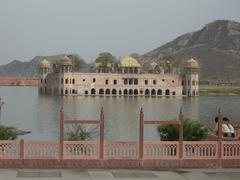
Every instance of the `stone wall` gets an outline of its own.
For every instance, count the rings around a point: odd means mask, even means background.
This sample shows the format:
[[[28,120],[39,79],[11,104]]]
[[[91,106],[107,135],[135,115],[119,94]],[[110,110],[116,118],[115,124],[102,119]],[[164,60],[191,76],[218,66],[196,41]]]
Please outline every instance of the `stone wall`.
[[[182,92],[183,88],[182,83],[183,79],[183,75],[177,74],[125,74],[103,73],[66,73],[62,74],[59,74],[59,79],[60,83],[54,88],[59,88],[59,92],[62,92],[62,95],[103,95],[116,96],[120,95],[135,96],[139,95],[146,96],[182,96]],[[49,82],[48,86],[52,86],[53,82],[51,83],[52,80],[49,78],[46,80]]]
[[[38,84],[38,79],[34,78],[17,77],[16,77],[0,77],[0,86],[37,86]]]

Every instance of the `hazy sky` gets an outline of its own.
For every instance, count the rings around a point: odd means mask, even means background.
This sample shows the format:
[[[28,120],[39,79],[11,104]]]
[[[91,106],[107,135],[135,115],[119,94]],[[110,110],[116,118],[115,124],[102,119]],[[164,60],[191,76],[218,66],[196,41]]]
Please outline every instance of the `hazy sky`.
[[[0,64],[4,64],[16,59],[24,61],[28,61],[37,55],[53,55],[61,53],[76,53],[83,57],[86,61],[91,61],[101,52],[109,51],[116,56],[124,56],[133,53],[137,53],[142,54],[158,47],[182,34],[198,30],[211,21],[219,19],[226,19],[240,21],[240,0],[0,0]]]

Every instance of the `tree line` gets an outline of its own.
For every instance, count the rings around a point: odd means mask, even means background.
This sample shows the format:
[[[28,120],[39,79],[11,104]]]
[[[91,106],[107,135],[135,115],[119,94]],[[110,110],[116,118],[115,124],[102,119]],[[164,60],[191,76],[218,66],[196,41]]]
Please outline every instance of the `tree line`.
[[[178,62],[175,60],[172,54],[167,53],[154,61],[157,65],[163,69],[165,73],[171,73],[174,68],[178,68],[179,66]],[[100,63],[102,68],[106,67],[107,69],[108,64],[110,64],[114,66],[118,63],[119,59],[115,56],[109,52],[101,52],[94,61],[89,64],[93,67],[94,63]],[[71,60],[72,58],[73,63],[74,71],[79,71],[87,64],[85,60],[81,57],[80,56],[75,54],[68,55],[68,56]],[[129,56],[138,60],[140,56],[139,55],[139,54],[134,53]]]

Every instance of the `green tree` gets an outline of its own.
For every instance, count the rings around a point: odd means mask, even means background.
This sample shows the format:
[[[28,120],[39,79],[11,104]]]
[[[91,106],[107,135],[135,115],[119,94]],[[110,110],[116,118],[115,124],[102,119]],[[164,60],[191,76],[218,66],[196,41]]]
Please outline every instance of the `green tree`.
[[[198,141],[206,139],[208,133],[208,129],[206,128],[198,122],[190,119],[186,119],[184,122],[184,128],[183,126],[184,136],[184,140],[187,141]],[[157,129],[161,140],[164,141],[178,141],[179,139],[179,125],[159,125]]]
[[[74,70],[76,71],[80,71],[80,70],[83,66],[85,62],[81,57],[75,54],[68,55],[68,56],[71,60],[72,58],[73,66]]]
[[[103,67],[108,67],[106,66],[110,63],[111,65],[115,60],[115,58],[111,53],[107,52],[103,52],[102,54],[101,52],[95,61],[97,63],[101,63],[102,68]]]
[[[15,128],[11,127],[7,127],[7,126],[0,125],[0,140],[14,140],[18,137],[19,133],[18,132]]]

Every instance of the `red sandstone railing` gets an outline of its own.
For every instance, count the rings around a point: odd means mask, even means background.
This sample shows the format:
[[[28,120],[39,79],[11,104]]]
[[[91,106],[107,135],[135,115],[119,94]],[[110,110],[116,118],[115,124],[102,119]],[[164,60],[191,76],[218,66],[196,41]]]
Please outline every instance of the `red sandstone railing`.
[[[200,141],[196,142],[192,141],[186,141],[184,142],[183,143],[183,158],[186,159],[216,159],[218,154],[218,142],[210,141]]]
[[[175,159],[179,158],[179,143],[177,142],[171,141],[173,142],[159,141],[160,142],[154,141],[150,141],[152,142],[144,142],[144,159]]]
[[[20,157],[20,141],[0,141],[0,159],[19,159]]]
[[[76,141],[64,141],[63,158],[66,159],[98,159],[99,157],[99,142],[95,141],[80,141],[82,142]]]
[[[218,150],[220,145],[222,150],[221,157],[219,158],[226,159],[240,159],[240,141],[222,141],[221,146],[218,141],[183,141],[183,157],[181,158],[179,155],[179,142],[171,141],[145,141],[143,150],[144,154],[143,159],[146,160],[177,159],[218,159]],[[0,159],[60,159],[59,142],[57,141],[28,141],[24,142],[16,141],[0,141]],[[63,159],[99,159],[99,141],[64,141]],[[104,144],[104,154],[103,159],[139,159],[139,142],[109,142],[105,141]]]
[[[33,165],[37,167],[41,165],[44,167],[49,165],[51,167],[73,167],[77,166],[86,167],[149,167],[199,167],[216,166],[231,167],[240,166],[240,142],[238,137],[224,139],[222,136],[222,131],[223,117],[220,110],[218,114],[219,121],[218,122],[218,136],[217,141],[184,141],[183,130],[183,125],[184,123],[182,110],[180,110],[179,118],[176,120],[144,120],[143,110],[140,111],[139,126],[139,140],[136,142],[118,142],[120,141],[109,142],[104,140],[104,117],[103,110],[102,108],[99,120],[68,120],[64,119],[64,114],[62,109],[60,115],[60,136],[59,141],[0,141],[0,167],[8,167],[12,163],[16,163],[14,167],[32,167]],[[64,141],[64,124],[94,124],[99,125],[99,141]],[[179,141],[144,141],[144,126],[149,124],[175,124],[179,126]],[[238,120],[235,124],[240,124]]]
[[[139,151],[138,153],[139,147],[139,143],[137,142],[105,142],[104,157],[104,158],[109,159],[138,159],[139,155]]]
[[[22,156],[26,159],[58,159],[59,157],[59,143],[56,141],[27,141],[25,142],[24,143],[24,156]]]
[[[223,141],[222,144],[222,152],[221,157],[224,159],[239,159],[240,157],[240,142],[238,141]]]

